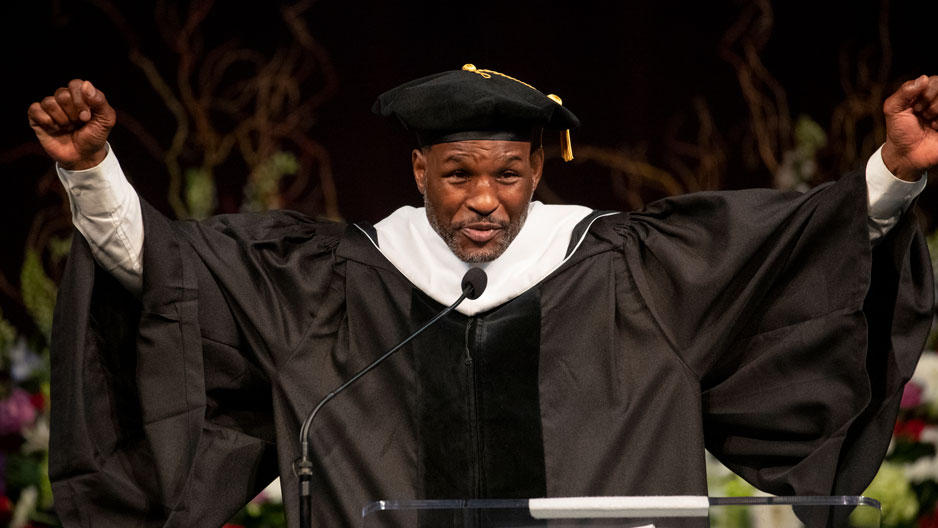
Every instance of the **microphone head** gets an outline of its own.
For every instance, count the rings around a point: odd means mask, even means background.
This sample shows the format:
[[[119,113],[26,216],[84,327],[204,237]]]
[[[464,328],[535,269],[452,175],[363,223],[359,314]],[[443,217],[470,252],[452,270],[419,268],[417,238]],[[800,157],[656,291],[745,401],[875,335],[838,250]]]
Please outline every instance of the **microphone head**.
[[[485,289],[487,284],[487,275],[481,268],[475,267],[471,267],[465,274],[461,283],[462,291],[466,292],[468,287],[469,290],[466,296],[468,299],[473,300],[481,296]]]

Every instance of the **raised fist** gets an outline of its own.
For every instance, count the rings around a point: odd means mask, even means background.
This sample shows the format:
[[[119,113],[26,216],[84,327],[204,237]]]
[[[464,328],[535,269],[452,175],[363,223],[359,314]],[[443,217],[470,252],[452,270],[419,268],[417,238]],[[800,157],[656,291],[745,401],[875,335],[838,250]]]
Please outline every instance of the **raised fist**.
[[[63,168],[69,170],[79,170],[94,167],[102,161],[106,154],[106,141],[110,131],[116,122],[116,112],[107,102],[103,93],[95,88],[89,81],[74,79],[68,83],[68,87],[60,87],[54,94],[30,105],[28,112],[29,122],[45,151]]]
[[[886,117],[887,137],[882,153],[883,159],[888,169],[899,178],[910,181],[917,180],[924,171],[938,166],[938,76],[923,76],[906,82],[885,101],[883,109]]]

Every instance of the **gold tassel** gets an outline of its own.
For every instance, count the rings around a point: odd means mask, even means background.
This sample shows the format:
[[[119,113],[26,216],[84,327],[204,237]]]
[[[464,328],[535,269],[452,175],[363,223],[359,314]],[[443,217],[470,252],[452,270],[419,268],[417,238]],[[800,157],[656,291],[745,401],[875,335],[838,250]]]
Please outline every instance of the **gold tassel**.
[[[560,142],[561,144],[561,154],[562,158],[566,163],[574,159],[572,148],[572,144],[570,134],[570,130],[568,129],[561,132]]]
[[[574,159],[572,148],[571,138],[569,129],[568,129],[561,132],[560,140],[561,154],[562,158],[566,163]],[[548,94],[547,97],[559,105],[562,105],[562,99],[558,96],[554,94]]]

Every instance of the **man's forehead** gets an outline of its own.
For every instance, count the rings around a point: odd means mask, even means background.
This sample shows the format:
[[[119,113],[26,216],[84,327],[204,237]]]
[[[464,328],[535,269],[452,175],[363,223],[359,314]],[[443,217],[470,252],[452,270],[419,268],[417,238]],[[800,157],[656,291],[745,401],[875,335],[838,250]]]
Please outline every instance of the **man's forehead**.
[[[487,158],[507,161],[515,158],[523,160],[530,156],[532,143],[524,141],[480,140],[468,140],[455,142],[441,143],[428,147],[429,155],[437,160],[442,162],[468,160],[483,158]]]

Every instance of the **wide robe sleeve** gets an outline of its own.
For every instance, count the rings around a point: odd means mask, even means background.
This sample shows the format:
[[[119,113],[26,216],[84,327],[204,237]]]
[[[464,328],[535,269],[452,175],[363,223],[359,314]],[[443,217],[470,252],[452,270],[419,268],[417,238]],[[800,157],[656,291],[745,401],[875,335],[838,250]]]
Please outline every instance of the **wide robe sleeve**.
[[[144,294],[136,301],[94,262],[88,243],[76,233],[58,298],[53,327],[50,474],[57,513],[66,527],[105,527],[220,526],[278,474],[270,381],[279,357],[299,339],[300,328],[329,286],[340,226],[318,223],[288,212],[220,217],[204,222],[170,222],[145,203]]]
[[[911,377],[929,328],[933,312],[934,292],[927,248],[912,214],[907,214],[888,237],[871,250],[866,223],[866,186],[861,172],[801,194],[762,190],[695,194],[666,199],[630,216],[621,228],[630,273],[667,343],[699,381],[706,447],[725,464],[757,487],[774,494],[830,495],[861,493],[872,479],[888,445],[904,383]]]

